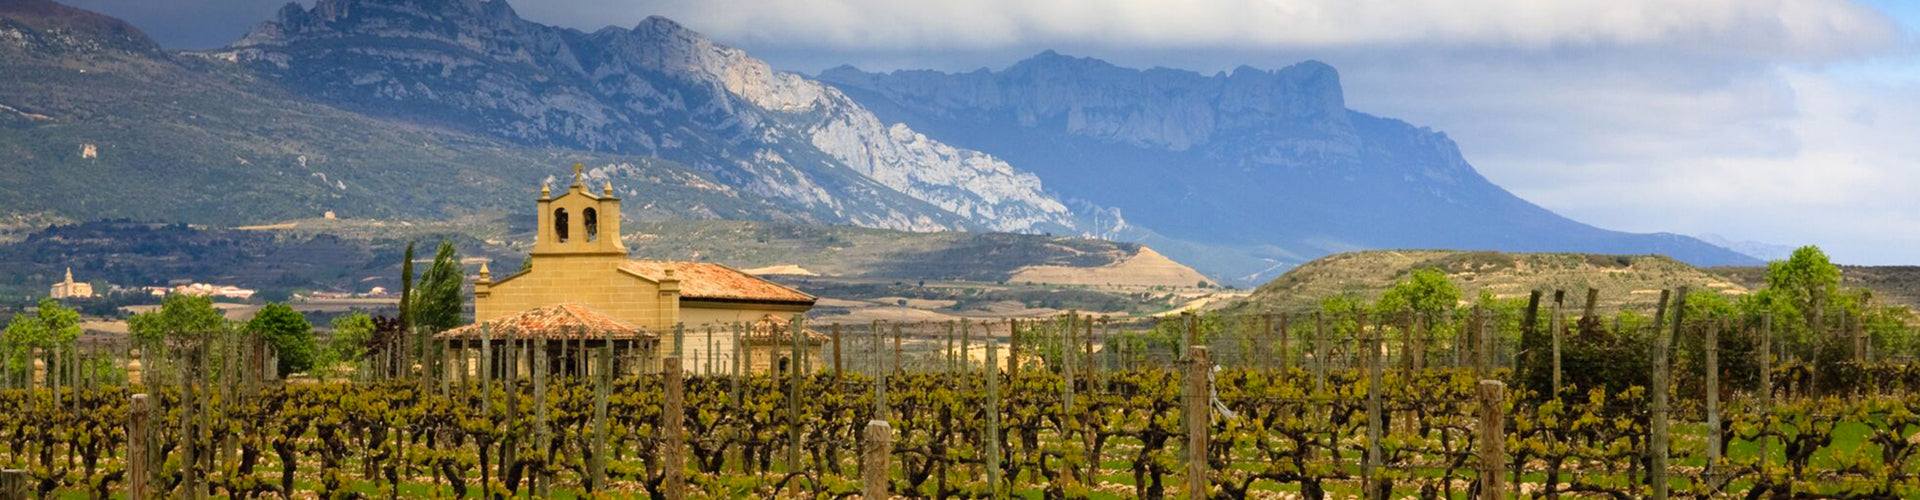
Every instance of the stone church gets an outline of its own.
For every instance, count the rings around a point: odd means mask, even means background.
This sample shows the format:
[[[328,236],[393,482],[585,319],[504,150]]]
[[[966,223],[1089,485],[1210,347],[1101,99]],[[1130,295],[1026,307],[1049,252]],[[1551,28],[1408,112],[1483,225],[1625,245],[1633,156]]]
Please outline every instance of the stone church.
[[[680,353],[683,369],[693,372],[729,373],[735,358],[735,331],[739,331],[742,362],[755,371],[778,369],[792,364],[790,318],[807,313],[817,299],[805,293],[716,263],[630,259],[621,237],[620,199],[615,196],[610,182],[597,192],[584,184],[580,166],[575,165],[573,182],[557,196],[544,184],[538,202],[537,239],[530,254],[531,268],[495,280],[484,264],[474,287],[475,327],[494,321],[528,321],[513,316],[566,303],[573,314],[603,316],[658,338],[657,351],[649,354],[655,367],[662,356]],[[825,336],[804,331],[802,367],[820,368],[817,358]]]

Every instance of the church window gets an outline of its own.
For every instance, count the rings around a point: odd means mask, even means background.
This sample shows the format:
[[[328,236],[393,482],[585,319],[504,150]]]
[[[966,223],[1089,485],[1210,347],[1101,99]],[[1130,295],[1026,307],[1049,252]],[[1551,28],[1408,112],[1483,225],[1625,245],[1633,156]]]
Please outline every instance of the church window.
[[[583,222],[587,241],[592,242],[597,240],[599,230],[597,216],[597,211],[593,208],[587,208],[583,210]]]
[[[555,237],[559,243],[563,243],[567,242],[569,237],[569,220],[566,209],[559,208],[555,210],[553,218],[553,229]]]

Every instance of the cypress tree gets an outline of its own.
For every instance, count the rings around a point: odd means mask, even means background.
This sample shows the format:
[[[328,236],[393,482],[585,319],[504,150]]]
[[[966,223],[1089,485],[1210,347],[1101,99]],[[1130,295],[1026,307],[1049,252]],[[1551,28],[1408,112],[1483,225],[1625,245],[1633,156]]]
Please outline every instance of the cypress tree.
[[[408,330],[411,325],[412,317],[411,313],[413,300],[412,287],[414,277],[413,264],[415,253],[415,244],[410,241],[405,248],[403,259],[400,295],[398,306],[398,317],[402,331]]]
[[[422,274],[419,295],[412,305],[412,321],[427,332],[438,332],[458,326],[462,319],[462,287],[465,277],[461,268],[457,251],[451,243],[443,240],[430,267]]]

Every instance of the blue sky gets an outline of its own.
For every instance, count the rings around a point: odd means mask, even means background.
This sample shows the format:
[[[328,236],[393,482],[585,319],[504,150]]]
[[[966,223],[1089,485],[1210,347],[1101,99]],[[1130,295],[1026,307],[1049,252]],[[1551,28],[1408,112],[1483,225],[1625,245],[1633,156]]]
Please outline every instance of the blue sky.
[[[871,0],[520,0],[514,8],[529,20],[589,30],[607,25],[631,26],[649,15],[663,15],[789,70],[810,73],[847,62],[869,70],[928,68],[954,71],[1006,66],[1047,48],[1136,67],[1161,66],[1211,72],[1243,65],[1274,69],[1305,59],[1320,59],[1339,68],[1349,107],[1445,131],[1487,178],[1542,206],[1600,227],[1639,232],[1713,233],[1735,240],[1820,245],[1842,263],[1920,265],[1920,80],[1920,2],[1884,0],[1454,0],[1443,2],[1391,0],[974,0],[935,2]],[[224,44],[270,16],[283,2],[260,0],[72,0],[72,4],[127,18],[170,47],[203,48]]]

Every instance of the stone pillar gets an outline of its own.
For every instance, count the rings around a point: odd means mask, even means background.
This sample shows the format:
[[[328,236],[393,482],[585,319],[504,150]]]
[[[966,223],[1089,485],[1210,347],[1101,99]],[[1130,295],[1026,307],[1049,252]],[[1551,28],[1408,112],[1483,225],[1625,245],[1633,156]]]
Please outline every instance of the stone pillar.
[[[139,386],[143,384],[143,373],[144,369],[143,364],[140,358],[141,353],[138,349],[134,349],[129,352],[129,359],[126,366],[128,386]]]

